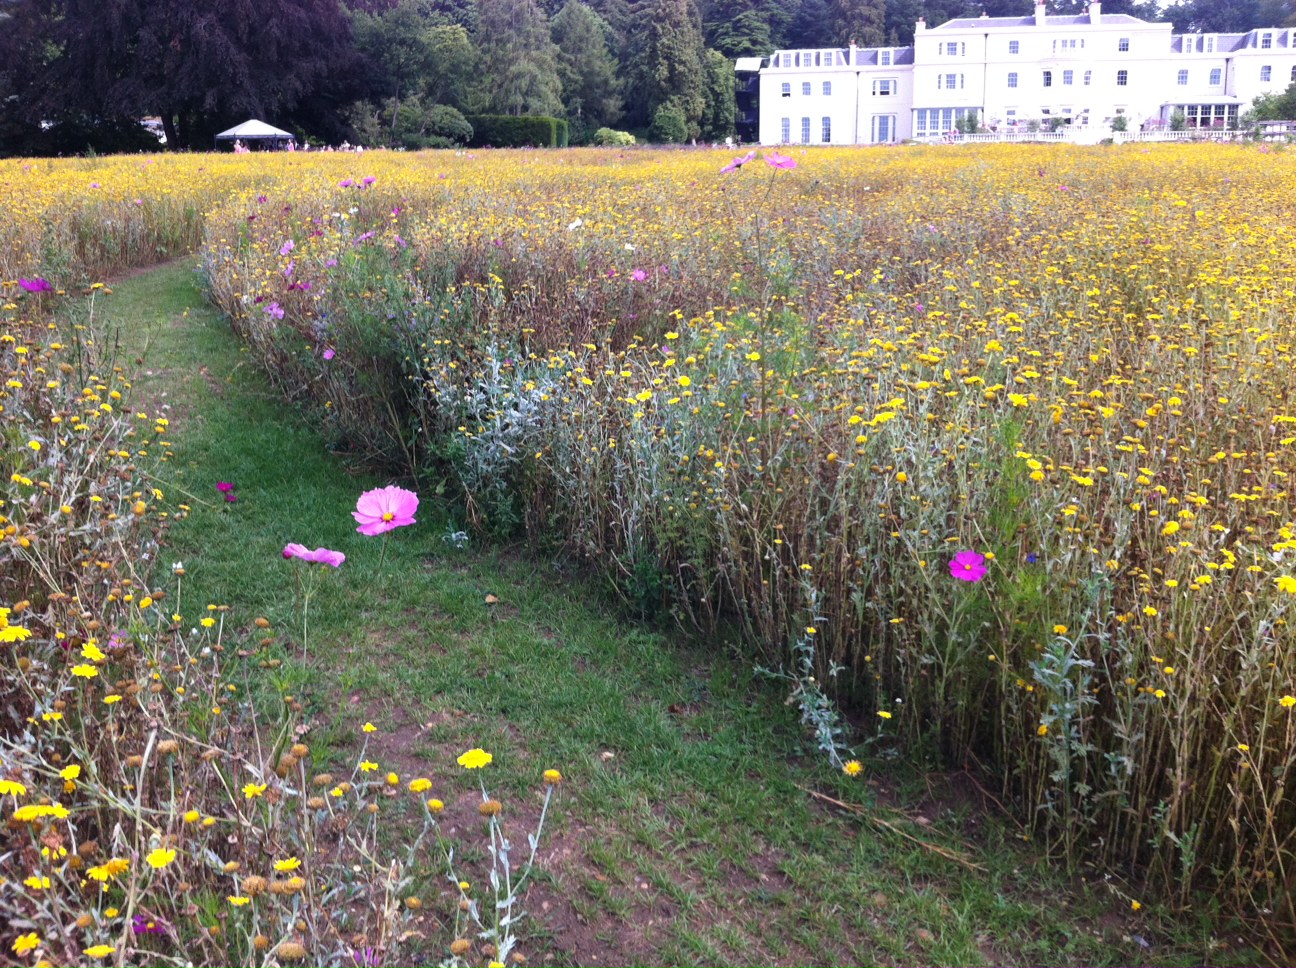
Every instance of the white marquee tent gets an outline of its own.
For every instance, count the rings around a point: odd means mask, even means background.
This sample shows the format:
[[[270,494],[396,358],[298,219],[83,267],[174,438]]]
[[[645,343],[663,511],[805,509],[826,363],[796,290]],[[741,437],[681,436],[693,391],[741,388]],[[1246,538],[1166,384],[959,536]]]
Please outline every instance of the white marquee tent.
[[[215,135],[218,148],[221,141],[260,142],[273,149],[281,148],[290,143],[295,143],[295,136],[291,133],[257,120],[252,119]]]

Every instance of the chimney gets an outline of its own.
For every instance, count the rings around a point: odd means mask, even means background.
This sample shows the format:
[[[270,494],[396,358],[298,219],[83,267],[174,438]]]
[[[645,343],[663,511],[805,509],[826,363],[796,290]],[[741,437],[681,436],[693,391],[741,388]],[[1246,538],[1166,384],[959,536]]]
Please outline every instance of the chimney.
[[[988,14],[983,7],[980,15],[980,19],[988,19]]]
[[[1097,0],[1091,0],[1088,6],[1089,18],[1090,24],[1096,25],[1101,24],[1101,3]]]
[[[1045,25],[1045,3],[1041,0],[1036,0],[1034,22],[1036,26],[1041,26]]]
[[[919,17],[916,22],[915,29],[915,33],[920,33],[926,30],[925,17]]]
[[[851,38],[849,43],[848,66],[855,66],[857,62],[857,51],[858,49],[854,38]]]

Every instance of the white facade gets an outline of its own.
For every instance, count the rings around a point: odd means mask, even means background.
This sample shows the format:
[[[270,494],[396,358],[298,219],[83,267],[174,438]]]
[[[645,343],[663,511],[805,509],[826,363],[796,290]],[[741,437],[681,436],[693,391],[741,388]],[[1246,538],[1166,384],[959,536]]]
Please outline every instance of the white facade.
[[[759,71],[759,139],[762,144],[864,144],[947,137],[961,119],[972,115],[981,126],[998,132],[1063,126],[1076,137],[1106,138],[1116,117],[1124,116],[1129,130],[1167,127],[1175,112],[1183,112],[1188,127],[1232,127],[1257,95],[1283,92],[1296,78],[1296,28],[1257,29],[1243,34],[1172,34],[1172,26],[1120,14],[1103,14],[1095,1],[1084,15],[1051,16],[1039,2],[1032,17],[961,18],[930,28],[918,21],[913,47],[777,51]]]

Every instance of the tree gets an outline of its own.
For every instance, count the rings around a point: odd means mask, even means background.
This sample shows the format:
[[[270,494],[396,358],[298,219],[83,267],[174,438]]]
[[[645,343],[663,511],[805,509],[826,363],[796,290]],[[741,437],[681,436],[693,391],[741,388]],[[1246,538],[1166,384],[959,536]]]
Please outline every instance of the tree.
[[[703,138],[719,141],[734,134],[736,109],[735,98],[735,75],[733,62],[718,50],[706,50],[704,64],[706,79],[704,111],[700,120],[700,133]]]
[[[478,0],[478,45],[481,52],[481,81],[477,89],[476,105],[482,113],[556,115],[562,112],[561,92],[562,85],[557,72],[557,51],[550,36],[548,24],[536,0]]]
[[[478,54],[466,28],[458,24],[430,26],[427,36],[431,61],[429,69],[424,77],[424,94],[430,102],[462,107],[465,103]]]
[[[1252,121],[1296,120],[1296,82],[1293,82],[1284,92],[1262,95],[1255,98],[1245,120]]]
[[[349,24],[336,0],[120,0],[106,5],[98,0],[12,0],[4,44],[17,37],[20,59],[39,59],[39,69],[25,73],[17,85],[21,111],[31,120],[47,120],[74,111],[98,117],[140,117],[151,113],[161,116],[170,147],[182,148],[205,142],[204,136],[229,123],[261,114],[279,121],[305,96],[350,73],[353,63]]]
[[[417,0],[402,0],[393,7],[375,13],[359,12],[353,15],[355,45],[368,65],[370,82],[377,93],[390,102],[389,121],[389,139],[395,138],[401,106],[404,99],[420,92],[435,62],[427,22]]]
[[[557,49],[557,67],[562,86],[562,99],[568,118],[577,125],[578,137],[574,140],[585,140],[578,134],[615,123],[621,115],[621,100],[618,92],[617,65],[608,48],[609,26],[592,8],[576,0],[570,0],[551,22],[552,37]]]
[[[884,41],[885,8],[882,0],[828,0],[827,7],[828,31],[833,45],[842,46],[852,42],[862,47],[880,46]]]
[[[689,137],[696,137],[699,131],[699,122],[705,107],[705,79],[700,15],[691,0],[645,0],[638,12],[636,35],[641,38],[642,47],[634,53],[634,72],[640,121],[655,117],[657,110],[668,103],[674,106],[685,120]]]
[[[731,58],[742,56],[766,56],[776,47],[775,38],[781,39],[792,20],[796,5],[775,0],[711,0],[702,7],[705,43]]]

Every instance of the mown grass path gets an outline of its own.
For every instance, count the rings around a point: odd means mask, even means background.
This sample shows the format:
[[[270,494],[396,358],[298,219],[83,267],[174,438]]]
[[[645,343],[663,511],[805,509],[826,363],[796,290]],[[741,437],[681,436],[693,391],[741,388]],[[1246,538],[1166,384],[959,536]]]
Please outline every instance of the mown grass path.
[[[1193,928],[1129,909],[1129,893],[1063,880],[1022,846],[1013,827],[980,811],[974,787],[904,772],[852,780],[833,772],[805,748],[794,712],[778,690],[724,654],[619,621],[595,591],[558,565],[499,550],[451,547],[442,510],[425,495],[418,524],[379,540],[356,535],[350,513],[361,490],[386,482],[350,467],[276,395],[202,296],[192,260],[181,260],[120,281],[102,309],[120,328],[128,357],[140,360],[135,392],[170,411],[172,453],[158,481],[169,499],[193,509],[169,531],[158,577],[180,560],[186,569],[178,609],[193,622],[209,603],[229,605],[236,625],[267,617],[282,665],[265,671],[264,694],[302,703],[312,745],[327,766],[349,769],[360,753],[365,721],[377,724],[366,751],[384,770],[432,776],[470,861],[482,855],[473,792],[453,756],[474,745],[493,751],[490,780],[503,796],[506,818],[533,819],[541,770],[555,766],[566,775],[546,839],[544,874],[528,897],[523,950],[532,964],[873,964],[1194,964],[1247,959],[1247,954],[1211,942],[1209,925]],[[288,541],[344,551],[348,562],[322,579],[313,597],[303,659],[298,564],[279,554]],[[428,960],[443,958],[442,910],[428,902]],[[868,808],[862,818],[831,808],[800,787]],[[214,487],[219,480],[234,483],[239,500],[227,504]],[[402,816],[393,810],[390,834],[401,837]]]

